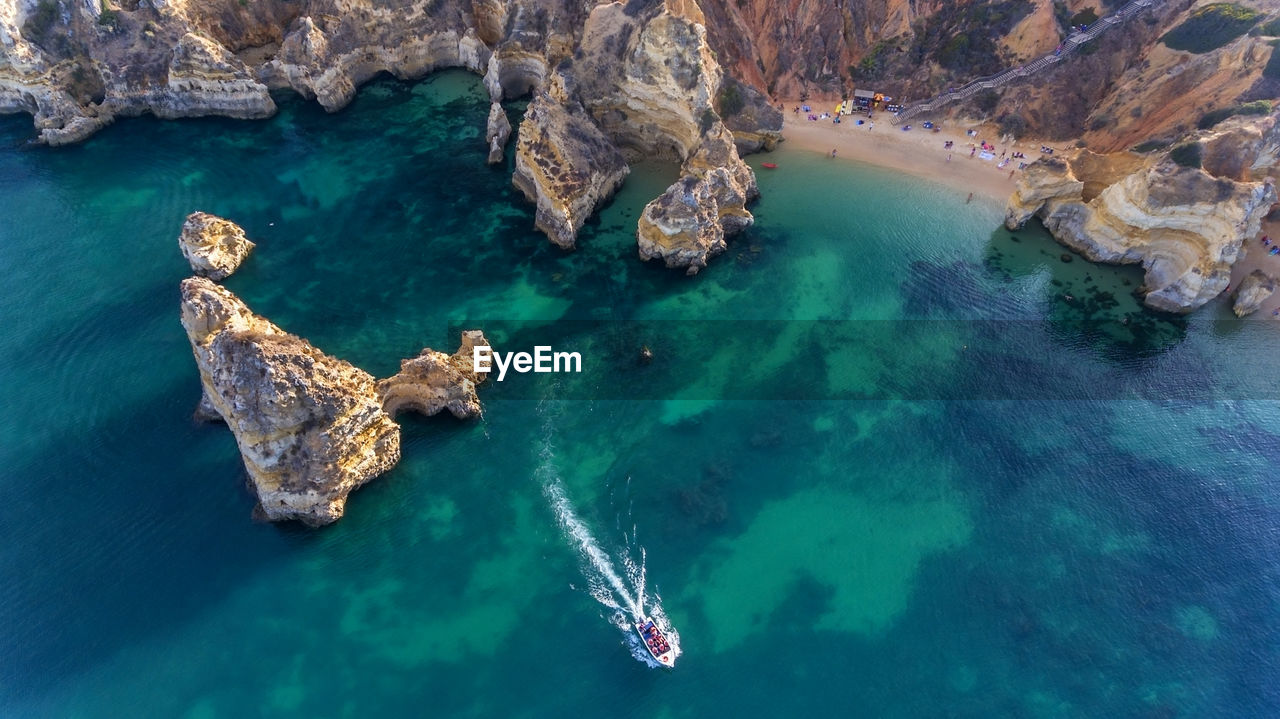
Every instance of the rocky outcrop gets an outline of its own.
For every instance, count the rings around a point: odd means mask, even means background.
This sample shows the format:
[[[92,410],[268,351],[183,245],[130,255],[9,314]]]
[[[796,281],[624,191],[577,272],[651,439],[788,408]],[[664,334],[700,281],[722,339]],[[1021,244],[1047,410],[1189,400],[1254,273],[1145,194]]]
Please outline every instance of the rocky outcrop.
[[[726,237],[753,223],[745,205],[759,196],[753,171],[740,159],[733,137],[716,111],[716,95],[725,80],[706,39],[705,19],[698,5],[690,0],[669,0],[643,8],[611,3],[597,5],[586,20],[581,56],[557,69],[566,93],[579,98],[607,135],[627,152],[639,156],[664,156],[681,161],[681,177],[646,207],[636,231],[640,257],[662,259],[669,267],[683,267],[696,274],[710,258],[724,250]]]
[[[729,131],[719,124],[705,136],[702,144],[685,165],[685,175],[666,190],[663,195],[647,204],[638,223],[637,236],[640,257],[645,260],[660,259],[669,267],[684,267],[689,275],[697,274],[706,265],[708,260],[726,249],[725,238],[750,226],[755,219],[744,207],[759,195],[754,175],[749,169],[743,170]]]
[[[1273,115],[1265,117],[1233,117],[1221,123],[1199,137],[1203,167],[1210,175],[1244,181],[1256,178],[1280,175],[1280,116]]]
[[[492,102],[487,124],[486,139],[489,146],[488,164],[497,164],[502,162],[507,141],[511,135],[512,129],[505,111],[499,102]]]
[[[1236,292],[1232,309],[1237,317],[1242,317],[1257,311],[1267,299],[1274,294],[1276,287],[1275,279],[1259,269],[1255,269],[1244,278]]]
[[[781,110],[770,103],[764,95],[750,86],[742,84],[726,76],[717,97],[716,110],[723,119],[724,124],[732,133],[735,145],[741,155],[762,151],[773,151],[782,139],[783,115]]]
[[[179,239],[179,247],[196,275],[219,281],[232,275],[256,245],[246,238],[244,230],[234,223],[204,212],[195,212],[188,216],[183,226]]]
[[[1061,158],[1044,158],[1027,167],[1007,204],[1005,224],[1010,229],[1019,228],[1051,201],[1067,202],[1081,200],[1085,184],[1073,175],[1067,161]]]
[[[215,115],[243,119],[266,118],[276,113],[276,107],[267,87],[255,79],[247,66],[221,45],[206,37],[190,32],[182,36],[173,49],[166,80],[163,84],[157,83],[135,97],[127,105],[121,104],[115,109],[135,112],[143,106],[158,117],[173,118]]]
[[[463,331],[461,347],[452,355],[426,348],[415,358],[402,360],[400,373],[378,382],[378,390],[382,397],[383,409],[393,416],[406,408],[431,417],[446,408],[458,419],[478,418],[483,411],[475,388],[489,376],[474,371],[474,347],[490,345],[480,330]]]
[[[233,432],[262,515],[271,520],[298,520],[314,526],[333,522],[342,516],[348,493],[396,465],[400,454],[399,427],[382,408],[382,401],[372,376],[344,361],[329,356],[250,311],[234,294],[205,278],[189,278],[181,285],[181,318],[195,355],[205,399]]]
[[[1007,207],[1006,226],[1015,229],[1035,213],[1057,240],[1094,261],[1113,263],[1141,263],[1145,270],[1145,303],[1154,309],[1183,313],[1198,308],[1223,291],[1229,283],[1231,265],[1237,260],[1243,241],[1257,234],[1262,219],[1278,200],[1272,181],[1240,182],[1228,177],[1216,177],[1198,168],[1181,166],[1164,157],[1106,186],[1096,197],[1086,198],[1083,192],[1090,178],[1075,175],[1082,169],[1059,160],[1040,160],[1027,169]]]
[[[557,102],[544,92],[539,92],[529,104],[524,120],[520,126],[516,149],[514,183],[537,208],[535,223],[558,248],[571,249],[575,247],[577,232],[598,206],[614,194],[630,172],[623,156],[577,104]]]

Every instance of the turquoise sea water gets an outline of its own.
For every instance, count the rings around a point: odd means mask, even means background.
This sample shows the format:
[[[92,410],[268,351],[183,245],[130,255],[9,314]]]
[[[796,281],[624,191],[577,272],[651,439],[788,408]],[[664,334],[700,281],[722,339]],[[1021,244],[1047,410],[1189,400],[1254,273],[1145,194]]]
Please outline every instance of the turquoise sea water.
[[[569,254],[547,244],[505,169],[483,166],[486,101],[474,77],[445,73],[413,85],[379,80],[336,116],[290,97],[270,122],[124,120],[78,148],[27,148],[28,118],[0,118],[0,438],[0,715],[21,717],[472,716],[1266,717],[1280,715],[1279,408],[1264,362],[1280,345],[1273,327],[1224,321],[1218,306],[1185,320],[1145,313],[1132,296],[1138,272],[1063,261],[1043,231],[1004,232],[999,208],[917,180],[786,149],[770,155],[755,226],[695,279],[635,259],[634,217],[675,176],[673,166],[642,165]],[[223,427],[191,424],[199,381],[178,317],[178,283],[187,273],[175,240],[184,215],[200,208],[240,222],[259,248],[227,286],[273,322],[382,377],[423,346],[452,349],[457,326],[481,326],[516,350],[547,338],[584,354],[584,374],[486,387],[486,418],[475,423],[404,416],[403,462],[351,498],[343,521],[319,531],[254,523],[234,440]],[[683,655],[671,673],[639,664],[588,588],[597,577],[562,533],[543,487],[555,477],[614,562],[644,550],[647,585],[680,632]],[[637,362],[639,345],[654,348],[652,364]]]

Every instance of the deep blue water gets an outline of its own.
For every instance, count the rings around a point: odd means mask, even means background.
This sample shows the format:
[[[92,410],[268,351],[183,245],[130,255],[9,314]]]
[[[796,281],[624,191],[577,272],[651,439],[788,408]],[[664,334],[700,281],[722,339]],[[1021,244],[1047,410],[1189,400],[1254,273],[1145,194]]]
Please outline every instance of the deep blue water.
[[[337,116],[290,97],[268,122],[125,120],[77,148],[28,148],[29,118],[0,117],[0,377],[6,411],[0,415],[0,714],[7,716],[478,716],[1266,717],[1280,715],[1280,492],[1275,483],[1280,407],[1264,363],[1280,343],[1267,323],[1231,322],[1216,305],[1184,320],[1139,309],[1136,270],[1060,261],[1061,250],[1040,229],[999,230],[1002,209],[918,180],[786,149],[771,155],[754,226],[695,279],[636,260],[633,225],[640,209],[674,177],[675,167],[642,164],[569,254],[548,245],[505,169],[483,166],[486,99],[475,78],[450,72],[417,84],[377,81]],[[452,350],[457,327],[479,326],[514,349],[545,341],[583,352],[585,373],[487,386],[483,421],[403,417],[404,460],[351,498],[343,521],[319,531],[254,523],[235,443],[225,428],[191,423],[199,381],[178,317],[178,283],[187,273],[175,241],[184,215],[200,208],[238,221],[259,247],[227,286],[274,323],[382,377],[425,345]],[[683,654],[672,673],[638,663],[588,588],[595,577],[562,533],[542,489],[555,476],[613,560],[645,550],[648,587],[679,630]],[[654,349],[651,365],[636,361],[640,345]]]

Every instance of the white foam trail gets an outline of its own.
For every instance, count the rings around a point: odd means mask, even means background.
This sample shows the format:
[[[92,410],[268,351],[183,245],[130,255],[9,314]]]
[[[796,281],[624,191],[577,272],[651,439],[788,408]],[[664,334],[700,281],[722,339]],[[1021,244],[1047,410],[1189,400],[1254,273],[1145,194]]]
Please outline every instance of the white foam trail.
[[[554,454],[549,447],[543,449],[543,461],[538,470],[544,491],[561,526],[567,537],[574,541],[582,555],[595,569],[624,605],[637,620],[643,618],[643,606],[631,593],[615,570],[612,562],[598,544],[588,528],[575,513],[552,462]],[[592,586],[591,594],[607,606],[617,603],[604,600],[598,591],[604,587]],[[588,581],[593,585],[597,583]]]
[[[655,597],[654,605],[647,610],[645,550],[639,547],[639,562],[633,558],[637,528],[632,524],[630,535],[623,533],[627,540],[627,551],[619,553],[623,574],[619,574],[610,555],[602,549],[586,524],[579,518],[570,501],[556,466],[554,445],[552,441],[558,412],[548,409],[545,403],[538,410],[544,417],[544,443],[536,476],[566,537],[573,542],[584,560],[583,569],[587,592],[611,613],[609,619],[624,634],[624,640],[634,658],[652,667],[662,666],[652,658],[635,630],[635,623],[649,617],[661,628],[675,657],[680,657],[679,635],[672,627],[660,604],[660,597]],[[628,495],[631,477],[627,477]]]

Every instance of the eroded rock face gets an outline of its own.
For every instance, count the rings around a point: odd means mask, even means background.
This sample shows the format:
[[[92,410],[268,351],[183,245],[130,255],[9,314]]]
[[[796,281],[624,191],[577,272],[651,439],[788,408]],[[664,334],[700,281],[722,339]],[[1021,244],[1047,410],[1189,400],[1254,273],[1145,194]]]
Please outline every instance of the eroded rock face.
[[[377,383],[384,410],[393,416],[403,410],[412,410],[431,417],[446,408],[458,419],[478,418],[483,411],[475,388],[489,376],[474,371],[473,351],[475,346],[488,346],[489,342],[479,330],[463,331],[461,347],[452,355],[426,348],[415,358],[402,360],[400,372]]]
[[[1094,261],[1112,263],[1141,263],[1146,271],[1143,290],[1148,307],[1181,314],[1196,309],[1221,293],[1229,283],[1230,269],[1238,257],[1244,240],[1257,234],[1261,221],[1277,200],[1272,182],[1241,182],[1162,159],[1129,174],[1086,201],[1082,193],[1086,184],[1065,161],[1041,160],[1028,168],[1006,210],[1006,226],[1015,229],[1035,213],[1058,241]]]
[[[250,311],[240,299],[207,278],[189,278],[181,284],[181,318],[193,350],[207,403],[226,423],[234,435],[259,504],[259,512],[269,520],[298,520],[313,526],[331,523],[342,517],[348,493],[394,466],[400,457],[400,428],[382,408],[382,401],[372,376],[344,361],[329,356]]]
[[[1211,175],[1239,180],[1247,180],[1270,174],[1277,175],[1277,164],[1280,159],[1280,117],[1273,115],[1264,118],[1238,117],[1228,119],[1200,137],[1203,169]]]
[[[539,92],[530,103],[518,134],[513,182],[537,208],[535,224],[555,244],[563,249],[575,248],[577,232],[598,206],[614,194],[624,181],[629,169],[621,153],[576,103],[567,104],[555,101],[546,92]]]
[[[1005,225],[1010,229],[1020,228],[1051,200],[1066,201],[1080,200],[1085,184],[1074,176],[1066,160],[1059,158],[1045,158],[1033,163],[1027,167],[1017,185],[1013,194],[1007,203]]]
[[[255,79],[247,66],[220,44],[196,33],[189,32],[182,36],[173,50],[166,83],[153,85],[137,102],[159,117],[170,118],[216,115],[244,119],[265,118],[275,114],[276,107],[267,87]]]
[[[1275,279],[1259,269],[1255,269],[1244,278],[1236,292],[1232,309],[1237,317],[1242,317],[1257,311],[1265,301],[1274,294],[1276,287]]]
[[[197,275],[219,281],[232,275],[256,245],[246,238],[244,230],[232,222],[204,212],[195,212],[188,216],[183,226],[179,239],[179,245],[183,255]]]
[[[431,3],[424,0],[384,4],[347,0],[333,0],[329,3],[309,3],[313,8],[284,39],[279,54],[262,70],[266,76],[283,79],[287,85],[307,97],[314,97],[328,111],[339,110],[353,99],[358,86],[380,72],[389,72],[400,78],[421,78],[435,69],[457,67],[483,73],[491,52],[461,18],[461,3],[448,3],[441,7],[439,16],[431,12]],[[343,14],[335,17],[324,14],[326,4],[331,4]]]
[[[751,218],[736,198],[754,197],[754,180],[736,152],[720,152],[722,136],[737,140],[745,150],[768,147],[777,141],[780,116],[754,89],[727,83],[707,40],[706,18],[696,0],[646,0],[587,3],[568,0],[260,0],[248,4],[236,0],[124,2],[104,25],[93,3],[72,3],[42,31],[43,45],[26,41],[18,30],[23,17],[11,6],[0,6],[0,110],[32,111],[45,143],[79,140],[118,116],[150,112],[163,117],[215,114],[246,118],[267,116],[276,110],[267,90],[289,87],[333,112],[349,103],[361,83],[384,71],[408,80],[451,66],[481,74],[493,103],[531,93],[535,96],[519,132],[515,182],[537,206],[537,224],[559,247],[572,248],[583,222],[616,190],[626,173],[625,157],[667,157],[683,164],[682,176],[704,182],[703,194],[716,199],[714,235],[743,225],[734,218]],[[493,106],[486,132],[491,162],[500,162],[508,124],[499,106]],[[711,168],[688,164],[700,152],[722,157],[727,174],[708,179]],[[731,115],[736,138],[726,131],[717,107]]]

